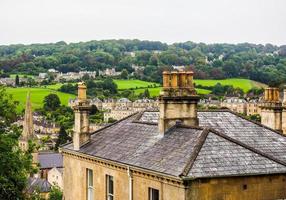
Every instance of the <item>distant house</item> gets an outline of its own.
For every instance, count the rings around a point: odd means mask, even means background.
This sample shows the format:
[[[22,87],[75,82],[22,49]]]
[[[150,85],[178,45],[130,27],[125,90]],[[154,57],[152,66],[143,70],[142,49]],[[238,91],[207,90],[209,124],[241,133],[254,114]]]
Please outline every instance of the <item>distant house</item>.
[[[39,73],[39,77],[38,75],[39,79],[43,79],[48,78],[48,74],[46,73]]]
[[[48,178],[48,172],[54,168],[55,167],[59,169],[62,169],[63,167],[63,159],[62,154],[58,153],[50,152],[40,152],[38,156],[38,160],[40,167],[40,177],[46,179]]]
[[[54,69],[49,69],[48,72],[51,73],[58,73],[58,71]]]
[[[57,185],[58,186],[62,189],[63,189],[63,168],[59,168],[55,167],[51,169],[48,173],[48,178],[47,178],[49,183],[53,185]]]

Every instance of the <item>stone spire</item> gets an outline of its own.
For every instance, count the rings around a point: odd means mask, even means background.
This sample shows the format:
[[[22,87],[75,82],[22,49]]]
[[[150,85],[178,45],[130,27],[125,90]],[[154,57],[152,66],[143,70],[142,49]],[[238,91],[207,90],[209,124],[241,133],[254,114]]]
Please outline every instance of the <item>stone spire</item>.
[[[26,151],[28,148],[28,141],[34,138],[33,118],[33,117],[31,105],[30,98],[30,92],[28,92],[26,101],[25,116],[24,114],[23,129],[22,134],[19,142],[20,148],[24,151]]]
[[[30,92],[28,92],[26,101],[26,105],[24,118],[23,127],[22,138],[25,139],[29,140],[29,139],[33,138],[34,134],[33,123],[33,117],[31,105],[30,96]]]

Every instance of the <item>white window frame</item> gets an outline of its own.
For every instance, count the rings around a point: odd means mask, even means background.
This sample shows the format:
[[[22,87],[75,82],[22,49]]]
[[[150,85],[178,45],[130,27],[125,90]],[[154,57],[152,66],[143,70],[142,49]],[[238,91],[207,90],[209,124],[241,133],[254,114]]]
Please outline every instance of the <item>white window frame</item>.
[[[93,200],[94,198],[94,185],[93,181],[94,183],[93,178],[93,170],[87,168],[86,170],[86,174],[87,190],[87,200]]]
[[[114,177],[109,175],[106,175],[106,200],[114,200]],[[112,194],[109,187],[111,181],[112,181],[113,189]]]

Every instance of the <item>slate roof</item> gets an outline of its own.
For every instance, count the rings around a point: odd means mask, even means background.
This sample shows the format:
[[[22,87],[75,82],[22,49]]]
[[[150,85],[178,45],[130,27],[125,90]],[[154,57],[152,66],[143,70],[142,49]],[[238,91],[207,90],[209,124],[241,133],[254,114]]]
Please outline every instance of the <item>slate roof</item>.
[[[51,188],[51,185],[47,180],[39,178],[30,178],[29,177],[27,186],[26,190],[29,194],[33,193],[35,191],[39,191],[41,193],[45,193],[50,192]]]
[[[189,127],[177,124],[169,130],[164,136],[160,136],[157,125],[159,113],[146,111],[126,118],[112,125],[99,130],[92,134],[90,142],[80,148],[79,152],[85,154],[101,158],[166,174],[177,177],[196,178],[227,176],[238,176],[263,174],[286,173],[286,157],[283,152],[286,152],[286,137],[283,136],[270,129],[249,121],[229,111],[205,112],[198,112],[199,121],[200,127]],[[68,144],[62,149],[68,149],[73,151],[73,144]]]
[[[42,152],[38,154],[38,157],[41,170],[42,169],[49,169],[54,167],[61,168],[63,167],[63,158],[62,154],[58,153]]]

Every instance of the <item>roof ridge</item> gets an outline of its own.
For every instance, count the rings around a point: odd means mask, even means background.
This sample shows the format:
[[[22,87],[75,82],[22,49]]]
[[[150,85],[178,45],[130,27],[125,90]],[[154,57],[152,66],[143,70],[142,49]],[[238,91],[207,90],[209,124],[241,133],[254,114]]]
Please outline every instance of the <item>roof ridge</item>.
[[[204,128],[200,135],[196,144],[194,147],[194,149],[182,172],[179,176],[187,176],[187,175],[191,169],[201,149],[207,137],[210,130],[209,128]]]
[[[273,161],[286,167],[286,162],[283,161],[278,159],[277,158],[270,155],[261,151],[246,144],[242,142],[228,136],[227,135],[212,128],[209,128],[209,131],[217,135],[218,136],[223,138],[238,145],[243,147],[255,153],[268,159]]]

